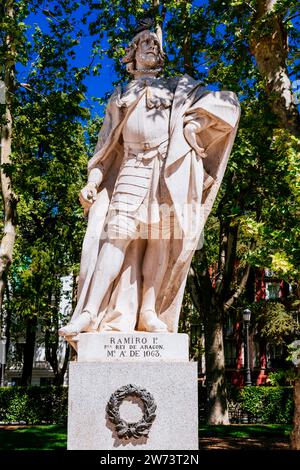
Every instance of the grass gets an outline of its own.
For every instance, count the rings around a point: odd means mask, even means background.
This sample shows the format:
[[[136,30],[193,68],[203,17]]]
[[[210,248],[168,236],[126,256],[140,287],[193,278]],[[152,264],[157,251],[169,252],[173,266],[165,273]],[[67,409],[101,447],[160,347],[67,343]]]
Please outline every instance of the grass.
[[[224,426],[220,425],[214,426],[204,425],[200,426],[200,437],[210,437],[227,438],[231,437],[242,438],[258,438],[262,437],[267,438],[279,438],[288,437],[292,430],[292,425],[271,424],[267,424],[261,425],[255,424],[257,425],[232,425]]]
[[[61,425],[42,425],[38,426],[18,427],[14,429],[12,425],[8,429],[0,428],[0,450],[10,451],[15,450],[65,450],[67,445],[67,434],[66,427]]]
[[[12,426],[0,428],[0,451],[23,450],[65,450],[67,445],[67,435],[66,426],[60,425],[41,425],[37,426],[16,427]],[[200,428],[199,438],[203,438],[216,437],[221,439],[224,438],[248,438],[257,439],[261,438],[268,439],[286,439],[290,434],[292,429],[292,425],[283,425],[271,424],[269,425],[240,425],[214,426],[202,425]]]

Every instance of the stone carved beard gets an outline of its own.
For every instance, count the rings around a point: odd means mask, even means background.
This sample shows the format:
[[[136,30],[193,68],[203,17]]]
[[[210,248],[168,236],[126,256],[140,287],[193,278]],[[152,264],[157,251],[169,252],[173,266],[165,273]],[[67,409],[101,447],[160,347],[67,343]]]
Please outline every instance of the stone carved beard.
[[[151,73],[158,66],[159,62],[159,47],[156,42],[154,37],[152,35],[145,33],[141,38],[137,46],[135,55],[136,71],[137,75],[140,72],[148,71]]]
[[[152,70],[154,69],[158,66],[159,62],[159,58],[158,53],[159,52],[153,51],[149,49],[148,51],[138,51],[137,50],[135,59],[136,63],[136,69],[137,71],[142,70]]]
[[[156,34],[147,30],[136,35],[131,44],[126,51],[126,56],[121,60],[127,64],[127,71],[134,76],[138,76],[144,73],[154,76],[158,75],[164,62],[164,53],[159,42],[159,40]]]

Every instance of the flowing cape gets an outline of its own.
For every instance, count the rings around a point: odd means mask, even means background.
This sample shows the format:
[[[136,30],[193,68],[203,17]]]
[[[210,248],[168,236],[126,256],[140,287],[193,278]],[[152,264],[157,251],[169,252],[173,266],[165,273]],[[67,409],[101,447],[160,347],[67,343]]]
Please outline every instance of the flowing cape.
[[[177,332],[180,311],[188,272],[192,257],[222,181],[237,129],[240,113],[240,106],[234,93],[227,91],[209,91],[186,74],[178,79],[172,106],[170,122],[170,139],[165,169],[165,180],[173,202],[177,219],[184,235],[180,238],[170,240],[170,253],[168,265],[156,303],[156,310],[159,316],[167,325],[170,332]],[[78,301],[72,319],[76,318],[83,310],[88,298],[89,289],[99,251],[103,243],[105,221],[110,201],[123,157],[122,130],[127,119],[141,97],[140,95],[125,111],[118,105],[122,90],[118,87],[113,94],[108,105],[104,122],[100,132],[94,156],[89,160],[88,171],[99,166],[104,176],[96,200],[89,210],[87,231],[83,244],[78,289]],[[115,330],[132,333],[136,327],[142,288],[142,266],[147,240],[133,240],[128,247],[121,272],[108,291],[101,305],[97,318],[89,331],[104,331]],[[201,122],[205,116],[207,123],[197,135],[200,145],[204,147],[207,156],[203,159],[198,156],[188,143],[184,136],[184,125],[190,119]],[[203,192],[203,167],[212,179],[212,185]]]

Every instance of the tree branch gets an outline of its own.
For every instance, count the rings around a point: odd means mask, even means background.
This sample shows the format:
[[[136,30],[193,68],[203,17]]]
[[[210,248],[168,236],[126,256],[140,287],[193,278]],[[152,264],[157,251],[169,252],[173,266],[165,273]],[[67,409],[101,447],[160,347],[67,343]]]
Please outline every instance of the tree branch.
[[[188,290],[190,294],[194,305],[198,312],[201,314],[201,307],[199,301],[200,290],[195,272],[192,266],[191,266],[189,270],[188,276],[187,279],[187,284]]]
[[[284,24],[293,19],[299,16],[300,16],[300,13],[298,13],[296,14],[291,16],[284,19],[283,22]]]
[[[230,287],[234,271],[235,262],[236,258],[237,240],[238,236],[238,225],[231,227],[229,224],[228,231],[227,239],[226,254],[226,258],[225,262],[223,279],[222,288],[223,296],[225,297]]]
[[[153,7],[155,14],[156,23],[155,28],[157,36],[159,39],[162,48],[163,43],[162,34],[162,27],[160,23],[160,22],[157,21],[157,18],[159,14],[159,9],[160,1],[158,0],[153,0]]]
[[[226,246],[228,242],[228,237],[226,229],[226,224],[221,220],[220,219],[220,224],[219,245],[218,268],[218,273],[216,276],[216,293],[217,293],[221,292],[222,288],[224,272],[225,263],[226,259]]]
[[[70,346],[68,345],[67,344],[66,349],[63,364],[61,368],[59,373],[61,378],[62,383],[63,382],[63,378],[64,376],[68,365],[70,352]]]
[[[204,315],[210,311],[211,300],[213,295],[213,290],[211,281],[208,269],[208,265],[205,250],[203,247],[202,249],[195,252],[194,259],[192,264],[197,282],[197,304],[195,304],[196,308]]]
[[[256,13],[257,11],[252,5],[247,2],[244,2],[244,3],[252,12]]]
[[[248,279],[250,271],[250,265],[247,265],[247,266],[241,279],[240,283],[238,287],[234,293],[224,304],[224,311],[227,311],[240,296],[244,290],[246,286]]]

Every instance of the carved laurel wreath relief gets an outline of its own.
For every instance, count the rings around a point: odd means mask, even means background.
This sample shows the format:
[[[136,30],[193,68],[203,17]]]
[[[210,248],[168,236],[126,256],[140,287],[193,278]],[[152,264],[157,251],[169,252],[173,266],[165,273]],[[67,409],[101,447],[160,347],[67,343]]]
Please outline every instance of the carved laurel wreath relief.
[[[154,397],[145,389],[132,384],[128,384],[116,390],[111,396],[107,404],[106,409],[109,420],[114,424],[118,437],[124,439],[147,437],[153,422],[156,416],[155,412],[157,407],[154,400]],[[122,402],[129,396],[139,398],[143,403],[143,415],[141,419],[135,423],[127,422],[121,418],[119,409]]]

